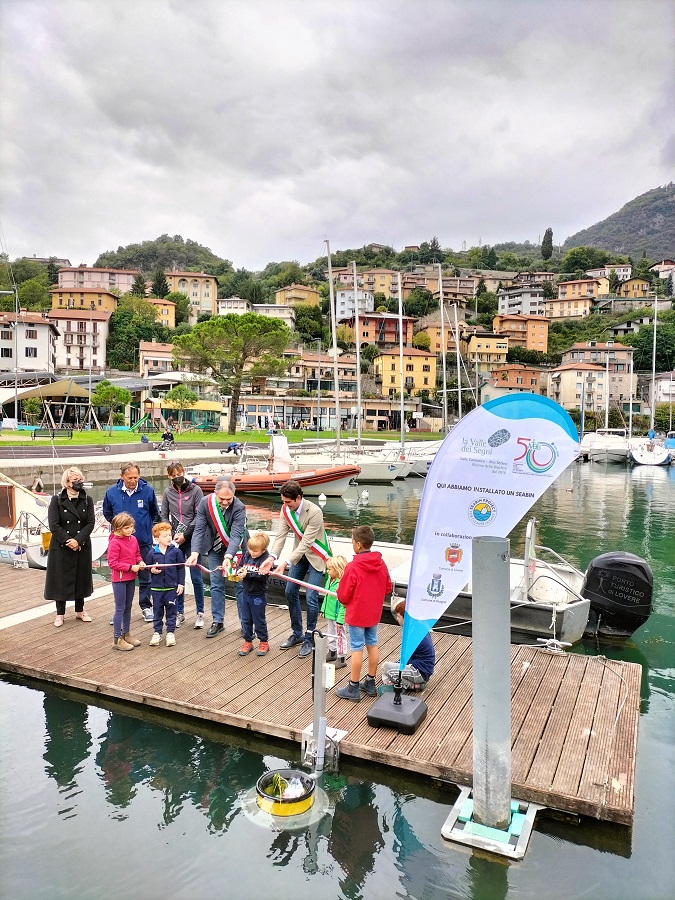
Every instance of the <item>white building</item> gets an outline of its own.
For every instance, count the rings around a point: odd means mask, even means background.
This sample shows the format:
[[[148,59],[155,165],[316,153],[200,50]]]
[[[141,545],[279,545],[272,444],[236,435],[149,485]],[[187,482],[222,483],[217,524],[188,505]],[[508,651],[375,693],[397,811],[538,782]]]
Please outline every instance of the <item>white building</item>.
[[[354,290],[339,290],[335,292],[336,312],[336,320],[339,321],[343,319],[349,318],[355,315]],[[374,312],[374,295],[371,291],[357,290],[359,313],[370,313]]]
[[[589,278],[596,279],[604,277],[609,279],[612,269],[616,274],[620,282],[630,278],[632,274],[632,266],[629,264],[607,264],[607,265],[587,270],[586,273]]]
[[[291,330],[295,330],[296,312],[294,307],[274,304],[253,304],[252,311],[260,315],[282,320]]]
[[[56,368],[60,370],[71,370],[88,371],[90,367],[93,373],[99,373],[105,368],[110,312],[101,310],[52,309],[48,314],[48,319],[56,325],[60,334],[56,342]]]
[[[63,289],[86,288],[96,288],[108,290],[115,289],[122,294],[130,291],[135,279],[140,273],[134,270],[124,270],[108,268],[98,268],[83,266],[76,267],[63,267],[58,270],[58,288]]]
[[[545,315],[543,287],[535,285],[522,285],[503,289],[497,292],[498,310],[499,315]]]
[[[239,297],[231,297],[227,298],[217,298],[217,315],[236,314],[242,314],[253,311],[253,306],[250,301]]]
[[[56,343],[59,333],[57,326],[38,313],[21,310],[18,317],[18,324],[15,328],[17,317],[15,312],[0,312],[0,371],[11,372],[15,370],[22,372],[32,371],[55,372],[56,366]]]

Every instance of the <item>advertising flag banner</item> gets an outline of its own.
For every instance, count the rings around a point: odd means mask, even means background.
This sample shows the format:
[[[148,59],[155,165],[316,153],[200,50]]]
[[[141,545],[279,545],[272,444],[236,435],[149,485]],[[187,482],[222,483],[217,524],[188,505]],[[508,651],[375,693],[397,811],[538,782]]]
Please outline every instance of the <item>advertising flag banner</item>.
[[[475,409],[457,424],[443,442],[427,474],[417,521],[403,627],[400,665],[402,669],[423,638],[470,580],[472,564],[472,538],[478,536],[506,537],[534,503],[579,454],[578,432],[570,416],[556,403],[539,395],[520,393],[504,396]]]

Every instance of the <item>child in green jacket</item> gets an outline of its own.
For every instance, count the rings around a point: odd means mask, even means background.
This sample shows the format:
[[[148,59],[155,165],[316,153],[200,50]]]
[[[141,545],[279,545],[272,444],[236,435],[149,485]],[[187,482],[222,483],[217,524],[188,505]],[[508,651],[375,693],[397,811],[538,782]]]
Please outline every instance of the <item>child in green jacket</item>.
[[[345,657],[350,652],[348,632],[344,625],[345,615],[345,608],[338,600],[335,594],[324,595],[321,612],[327,621],[326,629],[329,649],[327,660],[335,663],[335,668],[342,668],[347,665]],[[337,588],[348,561],[345,557],[338,555],[330,558],[326,564],[326,572],[325,589],[337,593]]]

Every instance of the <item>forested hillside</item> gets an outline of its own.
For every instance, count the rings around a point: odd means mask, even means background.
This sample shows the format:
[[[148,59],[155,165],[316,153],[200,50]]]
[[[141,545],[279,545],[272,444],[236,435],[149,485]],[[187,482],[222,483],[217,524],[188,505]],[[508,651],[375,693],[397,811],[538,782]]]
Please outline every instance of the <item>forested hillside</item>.
[[[107,251],[100,254],[93,266],[138,270],[145,275],[149,275],[159,269],[196,270],[215,275],[223,274],[232,270],[232,264],[227,260],[219,258],[209,249],[190,239],[184,240],[181,235],[171,236],[165,234],[155,239],[120,247],[115,251]]]
[[[605,249],[617,254],[626,254],[635,259],[643,255],[655,260],[671,257],[675,251],[675,184],[671,183],[639,196],[625,205],[621,209],[604,220],[567,238],[563,249],[580,246],[589,246]]]

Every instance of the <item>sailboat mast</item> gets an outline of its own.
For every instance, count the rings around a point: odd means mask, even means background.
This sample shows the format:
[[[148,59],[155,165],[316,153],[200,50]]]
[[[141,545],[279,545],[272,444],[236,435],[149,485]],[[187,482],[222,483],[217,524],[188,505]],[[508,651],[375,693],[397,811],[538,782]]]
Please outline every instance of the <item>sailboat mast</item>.
[[[402,285],[401,274],[399,270],[398,277],[398,307],[399,329],[399,359],[400,381],[400,410],[401,450],[401,456],[403,456],[405,451],[405,423],[404,378],[403,345],[403,317],[402,294]]]
[[[446,362],[446,343],[444,321],[444,301],[442,271],[442,265],[438,263],[439,289],[440,312],[441,347],[442,365],[442,400],[443,404],[442,413],[442,426],[443,434],[447,434],[447,385]]]
[[[633,396],[634,398],[633,387],[634,364],[633,355],[633,350],[631,349],[630,357],[629,392],[629,439],[632,438],[632,429],[633,407]]]
[[[653,430],[655,421],[656,389],[655,379],[656,369],[656,346],[657,324],[657,316],[658,298],[655,297],[654,309],[653,328],[652,366],[651,393],[651,402],[650,407],[651,411],[650,422],[650,429]]]
[[[456,348],[457,381],[458,407],[458,419],[461,420],[462,416],[461,380],[461,359],[459,342],[457,304],[456,302],[454,305],[454,321],[455,329],[454,336]]]
[[[354,308],[355,310],[355,332],[356,354],[356,373],[357,395],[357,449],[361,450],[361,408],[362,404],[361,393],[360,341],[360,328],[359,305],[357,286],[357,276],[356,261],[353,261]]]
[[[334,384],[336,415],[336,450],[339,454],[340,448],[340,429],[341,425],[340,414],[339,384],[337,354],[336,319],[336,313],[330,247],[328,239],[324,243],[326,243],[328,267],[329,301],[331,321],[331,327],[333,351],[333,362]]]
[[[609,375],[609,351],[606,351],[606,372],[605,395],[605,430],[608,429],[609,407],[610,382]]]

